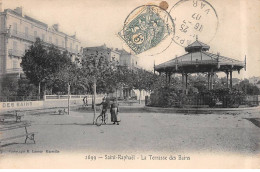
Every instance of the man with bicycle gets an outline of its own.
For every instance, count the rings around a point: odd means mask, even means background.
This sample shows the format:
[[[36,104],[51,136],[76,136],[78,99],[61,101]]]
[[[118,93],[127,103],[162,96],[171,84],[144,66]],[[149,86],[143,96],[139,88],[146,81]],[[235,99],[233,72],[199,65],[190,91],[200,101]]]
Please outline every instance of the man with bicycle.
[[[99,105],[98,103],[98,107],[100,105],[102,105],[102,110],[101,111],[102,117],[102,121],[105,125],[106,123],[106,117],[107,113],[106,115],[107,109],[111,108],[110,107],[110,101],[108,97],[104,97],[101,103]]]

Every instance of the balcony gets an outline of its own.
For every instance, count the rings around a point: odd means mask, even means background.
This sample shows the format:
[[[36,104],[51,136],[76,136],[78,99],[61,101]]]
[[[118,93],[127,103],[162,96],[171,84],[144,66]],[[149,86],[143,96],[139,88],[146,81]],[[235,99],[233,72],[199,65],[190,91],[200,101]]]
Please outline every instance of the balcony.
[[[15,30],[11,30],[10,35],[11,37],[15,37],[21,39],[32,42],[34,42],[36,38],[34,36],[26,34],[27,33],[20,32]]]
[[[10,37],[14,37],[20,39],[31,42],[35,42],[36,39],[37,38],[31,35],[26,34],[22,32],[20,32],[16,30],[13,30],[13,28],[10,32]],[[70,53],[75,54],[77,55],[78,53],[81,54],[83,54],[79,51],[81,50],[72,49],[63,47],[60,45],[56,45],[55,43],[51,42],[48,40],[44,40],[43,42],[47,45],[53,45],[57,47],[58,48],[63,51],[66,50]]]
[[[6,74],[19,74],[23,73],[23,72],[22,68],[12,68],[10,69],[6,69]]]
[[[9,29],[5,28],[1,30],[0,29],[0,34],[8,34],[8,30]]]
[[[8,51],[9,56],[18,57],[22,57],[25,53],[25,51],[10,49]]]

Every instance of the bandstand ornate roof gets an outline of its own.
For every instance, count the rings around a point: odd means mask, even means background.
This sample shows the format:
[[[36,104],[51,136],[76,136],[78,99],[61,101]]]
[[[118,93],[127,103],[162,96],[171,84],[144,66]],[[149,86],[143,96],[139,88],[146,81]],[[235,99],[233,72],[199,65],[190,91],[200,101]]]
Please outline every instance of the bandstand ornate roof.
[[[246,58],[244,62],[223,56],[222,57],[219,53],[215,54],[207,52],[210,48],[211,47],[197,40],[196,41],[189,45],[190,46],[185,47],[187,54],[185,54],[163,63],[155,66],[155,71],[160,72],[181,73],[188,73],[209,72],[221,72],[238,71],[238,73],[241,69],[246,67]]]

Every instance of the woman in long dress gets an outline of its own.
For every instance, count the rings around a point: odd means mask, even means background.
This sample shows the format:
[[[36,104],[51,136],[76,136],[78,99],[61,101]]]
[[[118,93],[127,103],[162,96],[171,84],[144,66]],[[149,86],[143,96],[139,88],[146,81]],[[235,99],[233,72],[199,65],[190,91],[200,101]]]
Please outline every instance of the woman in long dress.
[[[118,112],[119,112],[119,110],[118,106],[119,106],[117,102],[115,101],[117,100],[113,100],[113,104],[112,102],[110,109],[111,117],[111,123],[112,121],[114,125],[116,122],[118,126],[120,121],[120,120]]]

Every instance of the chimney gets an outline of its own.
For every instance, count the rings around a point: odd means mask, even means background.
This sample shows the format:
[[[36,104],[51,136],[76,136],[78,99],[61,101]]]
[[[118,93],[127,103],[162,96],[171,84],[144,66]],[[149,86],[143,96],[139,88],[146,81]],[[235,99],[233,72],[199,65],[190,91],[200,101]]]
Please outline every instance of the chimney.
[[[18,8],[14,9],[14,11],[22,16],[23,16],[23,12],[22,7],[16,7]]]
[[[53,27],[56,31],[59,31],[59,24],[54,24]]]

